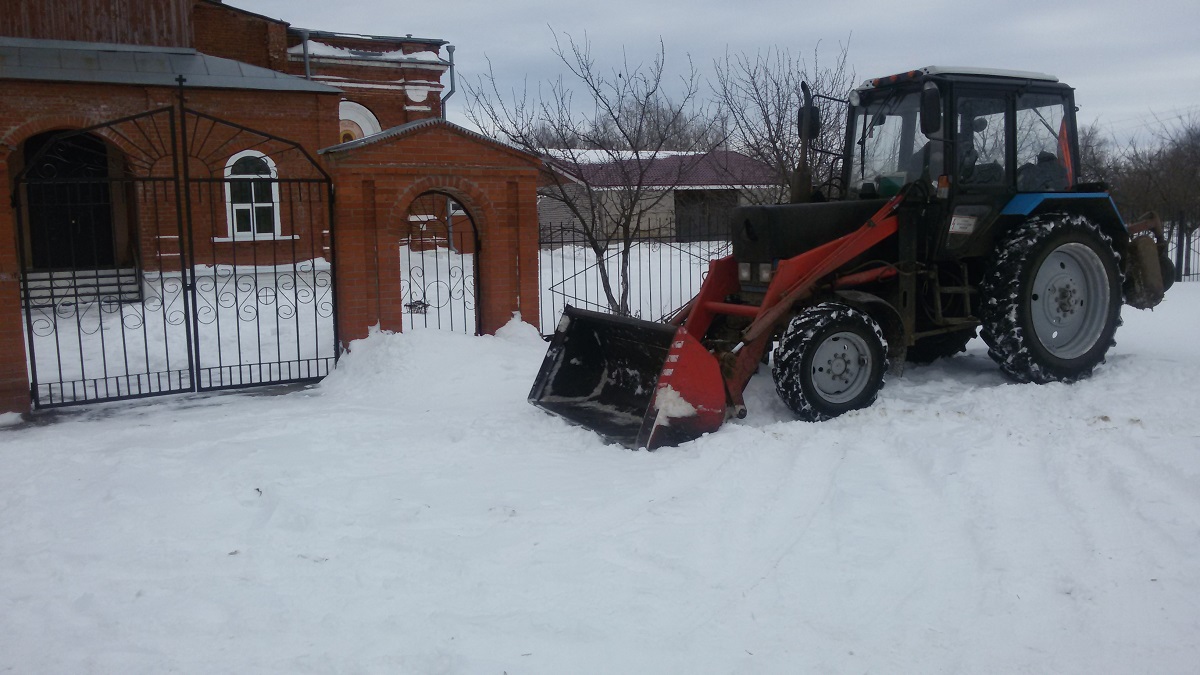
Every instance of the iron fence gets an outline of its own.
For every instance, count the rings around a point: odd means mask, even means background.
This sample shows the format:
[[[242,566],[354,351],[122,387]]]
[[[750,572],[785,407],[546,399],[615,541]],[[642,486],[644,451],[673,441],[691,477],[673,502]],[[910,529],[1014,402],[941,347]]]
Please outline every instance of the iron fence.
[[[1167,223],[1169,248],[1168,253],[1176,268],[1176,281],[1200,281],[1200,233],[1193,224],[1199,220],[1180,217]]]
[[[540,329],[543,334],[553,333],[565,305],[604,312],[623,314],[651,321],[661,321],[694,297],[707,274],[709,260],[729,255],[731,246],[727,232],[716,229],[702,233],[691,231],[678,236],[671,218],[653,222],[625,242],[616,236],[612,242],[591,244],[578,226],[567,224],[541,225],[539,239]],[[622,279],[622,261],[628,255],[628,278]]]
[[[431,328],[474,334],[478,334],[476,256],[480,244],[473,230],[447,232],[445,226],[413,228],[400,244],[401,292],[404,330]]]
[[[181,105],[149,111],[85,129],[39,136],[26,143],[25,166],[15,177],[12,201],[16,215],[23,313],[32,400],[36,408],[276,383],[316,381],[330,372],[337,356],[332,257],[332,191],[330,178],[296,143],[185,108]],[[231,155],[240,148],[280,168],[248,176],[230,175]],[[252,228],[241,228],[253,207]]]

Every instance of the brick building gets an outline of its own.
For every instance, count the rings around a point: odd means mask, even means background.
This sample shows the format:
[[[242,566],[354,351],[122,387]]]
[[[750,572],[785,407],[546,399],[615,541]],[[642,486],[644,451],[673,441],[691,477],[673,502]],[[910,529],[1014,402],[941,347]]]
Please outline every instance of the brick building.
[[[213,0],[20,0],[17,10],[0,15],[0,171],[14,205],[0,214],[0,412],[41,406],[319,378],[328,372],[340,347],[376,326],[399,331],[446,305],[461,309],[460,328],[491,333],[517,311],[536,317],[537,159],[441,119],[452,48],[440,39],[355,35],[299,28]],[[459,261],[435,280],[423,267],[428,261]]]

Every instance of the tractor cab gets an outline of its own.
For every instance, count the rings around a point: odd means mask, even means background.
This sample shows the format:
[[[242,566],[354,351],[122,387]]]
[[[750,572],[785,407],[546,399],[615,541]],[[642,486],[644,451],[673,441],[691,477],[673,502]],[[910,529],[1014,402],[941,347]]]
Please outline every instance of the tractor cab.
[[[928,191],[945,223],[933,248],[935,259],[948,259],[981,254],[991,246],[987,233],[1006,207],[1020,193],[1038,194],[1068,192],[1075,190],[1077,158],[1073,90],[1053,76],[1039,73],[1002,70],[930,67],[866,81],[850,94],[842,178],[846,197],[852,200],[894,196],[906,185],[915,183]]]
[[[905,184],[924,177],[935,188],[939,187],[969,191],[989,188],[1011,192],[1067,191],[1074,186],[1074,91],[1051,75],[1019,71],[950,69],[931,67],[899,75],[869,80],[850,94],[845,155],[845,183],[851,196],[892,196]]]

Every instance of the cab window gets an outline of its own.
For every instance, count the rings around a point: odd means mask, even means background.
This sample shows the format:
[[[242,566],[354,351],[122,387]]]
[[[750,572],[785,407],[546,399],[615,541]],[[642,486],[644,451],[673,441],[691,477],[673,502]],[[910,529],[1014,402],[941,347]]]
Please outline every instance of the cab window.
[[[1004,183],[1006,175],[1005,148],[1006,130],[1006,100],[1001,96],[965,96],[959,99],[957,125],[958,178],[961,185],[999,185]]]
[[[1068,189],[1072,182],[1066,113],[1066,103],[1061,95],[1049,94],[1027,94],[1017,98],[1016,130],[1017,189],[1024,192],[1049,191],[1059,191]]]

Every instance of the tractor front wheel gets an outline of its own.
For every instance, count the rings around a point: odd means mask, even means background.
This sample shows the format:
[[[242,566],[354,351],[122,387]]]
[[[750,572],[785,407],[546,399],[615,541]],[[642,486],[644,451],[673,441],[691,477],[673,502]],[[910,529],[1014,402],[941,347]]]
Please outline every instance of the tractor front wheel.
[[[1103,361],[1120,321],[1122,282],[1118,257],[1108,236],[1086,217],[1076,215],[1050,214],[1032,218],[1007,233],[997,244],[996,254],[984,281],[981,335],[989,347],[989,354],[1007,375],[1018,382],[1069,382],[1086,377]]]
[[[864,312],[841,303],[823,303],[803,311],[792,319],[774,353],[772,370],[778,394],[798,418],[808,421],[822,421],[852,410],[866,407],[874,402],[883,384],[883,376],[887,366],[887,343],[877,322]]]

